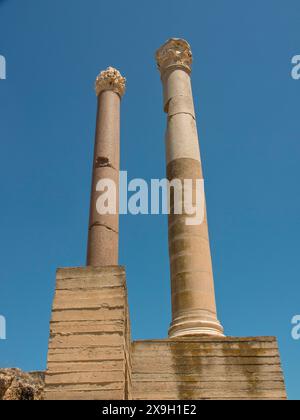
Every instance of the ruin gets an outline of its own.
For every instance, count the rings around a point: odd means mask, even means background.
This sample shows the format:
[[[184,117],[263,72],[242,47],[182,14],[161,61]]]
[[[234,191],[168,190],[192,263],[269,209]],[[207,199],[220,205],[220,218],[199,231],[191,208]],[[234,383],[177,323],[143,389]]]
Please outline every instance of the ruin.
[[[113,215],[101,215],[95,210],[99,192],[96,187],[99,180],[104,177],[112,180],[119,187],[120,145],[120,103],[125,91],[125,80],[116,69],[109,68],[99,74],[96,83],[98,103],[92,183],[87,260],[87,266],[78,268],[62,268],[57,270],[55,294],[52,311],[47,367],[45,378],[45,399],[143,400],[260,399],[287,399],[277,342],[274,337],[256,337],[244,338],[226,337],[217,315],[206,211],[202,225],[189,226],[184,223],[184,215],[175,214],[173,200],[169,217],[169,248],[171,275],[172,319],[168,338],[160,340],[131,341],[125,268],[118,265],[118,243],[119,221],[118,212]],[[157,51],[156,58],[163,85],[163,108],[167,116],[166,149],[166,171],[168,179],[203,179],[198,138],[190,77],[192,62],[192,53],[188,43],[180,39],[170,39]]]

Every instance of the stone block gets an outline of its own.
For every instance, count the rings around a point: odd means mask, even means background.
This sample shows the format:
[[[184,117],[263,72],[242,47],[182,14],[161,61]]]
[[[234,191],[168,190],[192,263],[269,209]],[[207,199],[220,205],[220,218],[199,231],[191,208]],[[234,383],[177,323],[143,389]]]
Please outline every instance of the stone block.
[[[150,400],[241,400],[286,400],[286,393],[276,338],[271,337],[233,338],[190,337],[163,340],[141,341],[134,342],[132,346],[132,367],[133,399]]]
[[[91,267],[58,269],[57,274],[57,280],[50,327],[50,334],[47,369],[45,377],[45,399],[72,399],[108,399],[112,400],[127,399],[131,396],[130,337],[125,271],[123,267],[113,266],[111,267],[95,268]]]

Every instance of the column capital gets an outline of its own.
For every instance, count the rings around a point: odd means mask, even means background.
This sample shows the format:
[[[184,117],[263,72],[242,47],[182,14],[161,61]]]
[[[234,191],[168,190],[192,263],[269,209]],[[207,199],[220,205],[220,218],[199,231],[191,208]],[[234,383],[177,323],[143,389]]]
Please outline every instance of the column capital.
[[[96,77],[95,88],[96,94],[98,97],[100,93],[105,90],[110,90],[116,93],[121,97],[124,95],[126,88],[126,80],[121,74],[118,70],[112,67],[108,67],[107,69],[103,71]]]
[[[191,48],[187,41],[181,39],[175,38],[171,38],[157,50],[156,55],[156,59],[159,71],[160,71],[162,75],[165,71],[171,67],[177,67],[182,68],[190,73],[193,59],[192,54]]]

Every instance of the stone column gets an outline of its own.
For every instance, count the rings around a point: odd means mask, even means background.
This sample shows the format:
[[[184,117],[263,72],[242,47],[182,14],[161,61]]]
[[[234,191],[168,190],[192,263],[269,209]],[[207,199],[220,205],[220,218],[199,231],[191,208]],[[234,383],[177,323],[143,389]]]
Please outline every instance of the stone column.
[[[87,265],[97,267],[118,265],[119,217],[119,177],[120,155],[120,104],[121,98],[125,92],[125,83],[126,81],[116,69],[110,67],[106,70],[101,72],[97,78],[95,86],[98,99],[98,104],[96,128],[91,195],[89,230],[87,252]],[[115,214],[111,214],[101,215],[97,210],[96,206],[100,193],[97,189],[97,185],[100,179],[108,179],[114,182],[116,189],[116,210]]]
[[[206,335],[223,336],[223,329],[217,318],[211,257],[206,214],[204,209],[204,221],[198,225],[186,225],[186,214],[174,214],[174,195],[171,195],[169,222],[169,246],[171,277],[172,305],[172,321],[169,332],[169,337],[193,335]],[[192,179],[194,193],[197,179],[203,179],[198,138],[190,78],[192,59],[192,53],[189,45],[186,41],[179,39],[170,39],[155,53],[162,80],[164,96],[164,110],[168,116],[167,122],[166,143],[167,177],[169,181],[176,179]]]

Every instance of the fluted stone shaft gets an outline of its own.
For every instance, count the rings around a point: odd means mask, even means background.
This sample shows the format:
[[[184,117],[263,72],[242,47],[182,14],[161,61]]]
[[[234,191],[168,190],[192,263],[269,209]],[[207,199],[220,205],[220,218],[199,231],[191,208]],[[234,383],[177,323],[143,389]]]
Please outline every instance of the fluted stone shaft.
[[[105,71],[101,72],[96,81],[96,93],[98,97],[98,103],[95,140],[92,181],[90,207],[90,215],[87,254],[87,265],[96,267],[105,266],[118,265],[119,225],[119,178],[120,156],[120,102],[125,90],[125,80],[117,70],[110,67]],[[106,179],[113,181],[116,188],[116,210],[115,214],[99,214],[97,207],[97,201],[102,192],[97,191],[97,185],[99,181]]]
[[[170,337],[193,335],[223,335],[223,329],[217,318],[213,277],[206,211],[204,209],[204,221],[198,225],[190,225],[186,223],[187,214],[174,214],[174,195],[171,195],[169,222],[169,247],[171,278],[172,308],[172,321],[169,332]],[[167,177],[169,181],[179,178],[182,182],[186,179],[193,180],[193,201],[195,196],[196,180],[203,180],[195,115],[190,78],[192,59],[192,55],[189,44],[185,40],[171,39],[157,51],[156,57],[162,80],[164,97],[164,110],[168,116],[167,120],[166,143]]]

